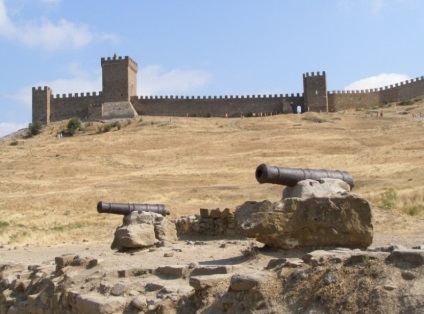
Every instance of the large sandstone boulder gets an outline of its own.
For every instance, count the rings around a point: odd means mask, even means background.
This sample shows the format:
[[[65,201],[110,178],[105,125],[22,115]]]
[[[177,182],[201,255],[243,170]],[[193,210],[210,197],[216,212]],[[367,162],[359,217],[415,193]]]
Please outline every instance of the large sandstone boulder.
[[[281,202],[273,203],[266,200],[262,202],[247,202],[236,209],[235,216],[236,230],[240,235],[253,238],[271,247],[287,249],[297,247],[332,246],[359,248],[367,247],[372,243],[373,235],[371,208],[369,202],[362,197],[349,192],[344,187],[344,182],[335,182],[331,180],[327,186],[324,180],[311,184],[309,179],[301,182],[296,186],[283,193],[285,197]],[[331,193],[324,193],[327,189]]]
[[[118,226],[115,232],[114,240],[111,246],[112,249],[124,250],[125,249],[140,249],[153,246],[159,243],[165,245],[168,243],[175,243],[177,240],[177,234],[175,224],[171,222],[165,217],[159,214],[151,212],[133,211],[128,215],[124,216],[122,224]]]

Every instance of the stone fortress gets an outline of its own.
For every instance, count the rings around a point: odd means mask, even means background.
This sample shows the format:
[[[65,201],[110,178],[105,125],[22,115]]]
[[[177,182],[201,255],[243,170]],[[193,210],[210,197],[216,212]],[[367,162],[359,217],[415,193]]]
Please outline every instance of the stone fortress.
[[[193,96],[189,97],[169,96],[137,96],[137,76],[138,66],[136,62],[127,56],[123,58],[115,56],[111,58],[101,58],[102,74],[102,91],[89,93],[53,95],[52,88],[46,87],[32,87],[32,122],[40,121],[44,124],[76,117],[84,121],[120,118],[132,118],[138,115],[165,116],[216,117],[230,117],[266,113],[295,113],[300,106],[302,112],[333,112],[349,109],[369,108],[392,102],[399,102],[424,96],[424,77],[376,89],[356,91],[328,91],[325,72],[310,73],[303,74],[303,93],[291,94],[228,96]]]

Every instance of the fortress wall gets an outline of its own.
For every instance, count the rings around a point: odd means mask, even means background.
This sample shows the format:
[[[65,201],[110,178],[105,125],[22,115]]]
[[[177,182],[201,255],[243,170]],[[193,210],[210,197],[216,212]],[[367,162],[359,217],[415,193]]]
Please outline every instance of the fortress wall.
[[[333,112],[350,109],[354,109],[365,108],[375,106],[381,104],[381,97],[379,92],[373,91],[332,91],[328,93],[328,100],[329,112]]]
[[[353,91],[333,91],[328,93],[329,112],[349,109],[373,107],[374,106],[378,106],[386,103],[397,102],[415,98],[424,97],[424,77],[421,77],[397,84],[369,90]]]
[[[162,96],[142,97],[138,98],[134,97],[131,100],[138,114],[160,116],[208,116],[225,117],[227,113],[230,116],[235,116],[246,115],[250,113],[256,114],[265,113],[274,113],[293,112],[290,106],[290,102],[297,103],[303,103],[303,97],[299,95],[295,96],[272,95],[256,96],[249,96],[222,96],[194,97]]]
[[[424,97],[424,77],[414,79],[386,87],[380,91],[383,103],[390,102],[399,102],[410,99]]]
[[[92,92],[94,93],[69,94],[57,95],[51,98],[51,113],[50,119],[52,122],[57,121],[69,119],[75,117],[85,120],[89,117],[89,106],[94,104],[101,103],[102,101],[101,93]]]

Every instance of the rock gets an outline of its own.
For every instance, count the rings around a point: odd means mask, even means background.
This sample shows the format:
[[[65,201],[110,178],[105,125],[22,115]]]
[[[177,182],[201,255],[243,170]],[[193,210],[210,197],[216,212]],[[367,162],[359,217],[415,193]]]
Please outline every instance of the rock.
[[[373,235],[372,217],[370,204],[363,198],[355,194],[347,193],[343,195],[332,195],[325,197],[287,198],[279,203],[272,203],[268,201],[258,202],[247,202],[236,209],[235,218],[237,233],[242,236],[253,238],[271,247],[290,249],[295,247],[340,246],[352,248],[357,247],[367,247],[372,243]]]
[[[122,296],[124,293],[126,289],[126,285],[121,283],[118,283],[114,285],[110,291],[110,294],[114,296]]]
[[[397,287],[397,286],[391,283],[385,285],[384,286],[383,288],[388,291],[392,291],[398,288]]]
[[[147,283],[145,286],[145,291],[151,292],[152,291],[156,291],[160,290],[164,288],[164,285],[157,283],[153,283],[154,282],[150,283]]]
[[[77,295],[75,299],[75,304],[77,309],[80,313],[91,314],[103,314],[118,313],[122,313],[125,307],[126,303],[126,299],[123,297],[107,297],[95,294],[87,294],[83,295]]]
[[[120,250],[126,249],[143,248],[155,245],[158,241],[155,236],[154,229],[154,225],[132,225],[119,227],[115,232],[115,238],[110,248]]]
[[[272,259],[269,261],[267,266],[266,269],[271,269],[276,268],[281,266],[282,267],[287,261],[287,259],[285,258],[274,258],[276,259]]]
[[[389,255],[388,260],[389,260],[396,263],[408,263],[413,265],[414,266],[418,267],[424,265],[424,250],[395,250]]]
[[[389,244],[389,245],[381,247],[374,248],[370,249],[370,251],[381,252],[393,252],[395,250],[405,250],[406,248],[404,246],[395,244]]]
[[[412,249],[424,250],[424,245],[419,245],[417,246],[413,246]]]
[[[71,265],[74,259],[75,255],[73,254],[67,254],[57,257],[55,257],[55,262],[57,269],[58,270],[70,265]]]
[[[139,295],[132,299],[130,303],[131,305],[132,306],[137,309],[146,312],[147,310],[147,302],[146,297],[142,295]]]
[[[164,257],[173,257],[174,256],[174,252],[166,252],[165,254],[164,252]]]
[[[222,265],[224,266],[202,266],[194,268],[191,273],[190,276],[201,276],[208,275],[223,274],[227,274],[231,272],[232,270],[232,266]]]
[[[210,216],[210,210],[205,208],[200,208],[200,214],[201,218],[209,218]]]
[[[114,240],[111,246],[114,249],[120,250],[142,248],[150,247],[160,242],[166,245],[166,243],[175,243],[177,240],[177,234],[175,224],[171,222],[166,218],[159,214],[151,212],[141,212],[135,211],[123,217],[123,224],[118,226],[115,232]]]
[[[342,194],[351,191],[349,184],[341,180],[337,179],[332,179],[328,178],[326,179],[322,179],[318,181],[309,179],[298,182],[294,187],[285,187],[283,191],[283,199],[290,198],[296,198],[319,197],[326,197],[329,195],[333,195]]]
[[[249,275],[236,274],[231,277],[230,284],[231,289],[235,291],[245,291],[250,290],[256,286],[259,285],[259,280],[255,276]]]
[[[405,271],[405,270],[401,272],[401,275],[403,279],[408,280],[413,280],[417,278],[417,275],[414,273],[410,271]]]
[[[230,281],[230,275],[228,274],[216,274],[218,275],[200,276],[196,276],[190,277],[189,282],[190,286],[191,286],[196,290],[205,289],[219,285],[228,285]]]
[[[155,235],[158,240],[163,242],[165,245],[169,243],[176,243],[178,239],[177,234],[177,230],[175,224],[167,219],[167,218],[161,215],[157,216],[154,223]]]
[[[337,276],[330,272],[326,272],[324,275],[323,279],[325,284],[328,285],[335,283],[337,283],[338,279]]]
[[[156,268],[155,273],[155,274],[160,275],[167,277],[182,278],[186,277],[187,273],[187,267],[185,266],[175,265],[173,266],[170,265],[166,266],[161,266]]]

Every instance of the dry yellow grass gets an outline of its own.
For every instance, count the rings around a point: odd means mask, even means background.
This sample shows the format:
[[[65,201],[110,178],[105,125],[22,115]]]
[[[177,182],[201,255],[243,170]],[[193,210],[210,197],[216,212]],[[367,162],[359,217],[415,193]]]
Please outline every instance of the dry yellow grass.
[[[412,119],[412,112],[424,112],[424,103],[420,102],[408,107],[391,106],[384,109],[384,117],[370,117],[365,111],[328,114],[314,114],[328,122],[318,123],[306,115],[282,115],[259,118],[229,119],[215,118],[142,117],[117,130],[106,133],[87,132],[71,137],[57,139],[55,135],[66,123],[49,125],[41,135],[25,140],[24,144],[13,146],[7,141],[0,144],[0,243],[15,245],[52,245],[64,242],[80,242],[85,239],[92,241],[111,241],[114,229],[122,217],[96,213],[97,201],[147,203],[165,203],[174,216],[198,213],[199,208],[234,208],[248,200],[280,200],[282,187],[257,183],[254,176],[255,168],[262,163],[278,166],[337,169],[351,172],[356,182],[355,192],[368,198],[374,206],[376,231],[402,231],[406,225],[414,225],[413,233],[424,226],[422,217],[424,192],[424,119]],[[393,209],[382,209],[388,188],[396,192]],[[413,218],[402,210],[409,205],[419,210]],[[408,110],[408,115],[399,115],[402,110]]]

